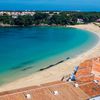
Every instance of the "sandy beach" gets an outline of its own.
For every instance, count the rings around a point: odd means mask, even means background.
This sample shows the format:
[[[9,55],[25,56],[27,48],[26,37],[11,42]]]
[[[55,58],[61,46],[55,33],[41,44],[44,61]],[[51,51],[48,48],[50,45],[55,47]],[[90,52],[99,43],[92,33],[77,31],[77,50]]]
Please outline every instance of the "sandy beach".
[[[38,85],[49,82],[59,80],[61,80],[62,77],[69,74],[73,71],[74,66],[77,66],[78,65],[85,60],[88,59],[95,57],[98,57],[100,54],[100,39],[99,39],[98,43],[91,49],[81,54],[76,56],[75,58],[70,58],[72,59],[66,60],[66,61],[54,66],[55,67],[52,67],[48,69],[38,72],[36,72],[36,73],[26,77],[22,78],[10,83],[0,86],[0,91],[4,91],[20,88],[34,85]],[[78,25],[70,26],[69,27],[77,28],[90,31],[91,32],[95,34],[100,38],[100,29],[99,27],[91,23],[91,24],[82,25]]]

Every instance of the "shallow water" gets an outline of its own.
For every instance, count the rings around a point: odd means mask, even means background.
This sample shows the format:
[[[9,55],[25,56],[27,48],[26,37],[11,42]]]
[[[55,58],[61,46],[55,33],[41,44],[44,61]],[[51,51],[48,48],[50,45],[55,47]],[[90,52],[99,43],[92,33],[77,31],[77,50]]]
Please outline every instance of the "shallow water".
[[[20,77],[23,77],[39,70],[40,69],[56,63],[67,58],[68,57],[72,58],[80,53],[84,52],[92,47],[97,42],[98,38],[96,35],[90,33],[90,32],[78,29],[73,28],[55,27],[23,27],[25,28],[19,27],[15,28],[0,28],[0,81],[1,85],[3,83],[9,82],[16,79]]]

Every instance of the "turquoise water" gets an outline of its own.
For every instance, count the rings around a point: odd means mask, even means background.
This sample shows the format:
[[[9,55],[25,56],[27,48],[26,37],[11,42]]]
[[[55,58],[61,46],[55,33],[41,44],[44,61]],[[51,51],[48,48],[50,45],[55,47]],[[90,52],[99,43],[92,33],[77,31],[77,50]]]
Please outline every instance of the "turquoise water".
[[[81,53],[91,48],[97,42],[98,38],[98,37],[93,34],[90,33],[90,32],[78,29],[73,28],[55,27],[23,27],[25,28],[19,27],[16,28],[0,28],[0,79],[0,83],[5,83],[13,80],[20,77],[23,77],[30,74],[35,72],[42,68],[46,67],[52,64],[54,64],[68,57],[72,58],[73,57],[80,53]]]

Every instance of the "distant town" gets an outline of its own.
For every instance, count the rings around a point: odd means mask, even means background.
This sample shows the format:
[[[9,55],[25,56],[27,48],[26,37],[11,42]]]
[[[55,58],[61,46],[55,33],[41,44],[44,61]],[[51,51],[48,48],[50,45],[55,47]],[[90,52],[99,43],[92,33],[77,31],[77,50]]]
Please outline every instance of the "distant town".
[[[17,18],[19,15],[24,16],[24,15],[30,15],[33,16],[34,14],[36,14],[37,11],[0,11],[0,16],[3,16],[5,14],[9,15],[9,16],[12,16],[12,18]],[[49,11],[45,12],[44,11],[42,13],[47,13],[47,14],[53,13],[53,14],[59,14],[60,12],[55,11],[55,12],[49,12]],[[39,11],[38,11],[39,12]],[[51,14],[52,15],[52,14]]]

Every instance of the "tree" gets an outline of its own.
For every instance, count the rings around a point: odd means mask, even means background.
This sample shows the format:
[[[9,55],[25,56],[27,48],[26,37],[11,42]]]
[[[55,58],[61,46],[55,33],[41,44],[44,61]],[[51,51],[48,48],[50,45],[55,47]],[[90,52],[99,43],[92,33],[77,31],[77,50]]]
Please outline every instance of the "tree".
[[[15,25],[26,26],[32,25],[33,23],[33,17],[29,15],[26,15],[22,16],[17,16],[19,17],[14,20]]]
[[[47,22],[49,15],[50,14],[39,12],[37,12],[34,16],[34,22],[35,24],[39,24]]]

